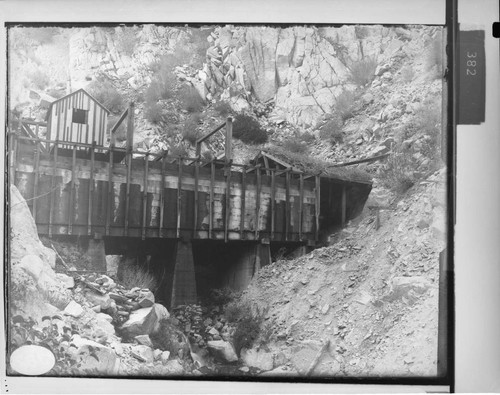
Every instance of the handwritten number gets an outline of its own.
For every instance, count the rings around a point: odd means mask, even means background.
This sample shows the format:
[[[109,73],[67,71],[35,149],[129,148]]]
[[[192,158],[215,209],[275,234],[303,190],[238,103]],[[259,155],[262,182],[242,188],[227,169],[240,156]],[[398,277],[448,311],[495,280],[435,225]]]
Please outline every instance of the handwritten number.
[[[475,69],[471,70],[467,69],[466,72],[467,75],[476,75],[476,71]]]
[[[477,53],[475,52],[474,51],[471,55],[468,51],[467,53],[467,57],[471,57],[473,58],[477,57]]]

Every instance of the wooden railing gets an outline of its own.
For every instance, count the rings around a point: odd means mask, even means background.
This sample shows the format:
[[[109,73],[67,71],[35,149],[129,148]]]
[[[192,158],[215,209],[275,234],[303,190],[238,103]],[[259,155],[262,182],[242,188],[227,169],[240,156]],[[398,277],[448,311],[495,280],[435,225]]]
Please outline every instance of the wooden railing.
[[[252,231],[254,240],[263,237],[273,240],[280,234],[279,241],[295,241],[318,240],[320,208],[320,176],[314,176],[314,183],[308,182],[307,189],[303,181],[309,176],[289,168],[285,173],[285,181],[280,181],[285,198],[284,223],[277,224],[277,177],[283,174],[283,170],[264,166],[236,164],[226,158],[231,156],[230,147],[226,152],[227,157],[222,161],[205,161],[199,155],[192,157],[171,156],[167,153],[158,153],[135,151],[131,148],[107,147],[78,142],[60,142],[11,134],[9,142],[9,158],[11,182],[15,182],[19,154],[33,166],[34,179],[32,196],[26,198],[33,199],[32,206],[33,216],[37,219],[37,196],[39,192],[40,164],[43,155],[46,167],[51,165],[50,192],[48,208],[48,235],[52,236],[54,227],[55,175],[60,162],[64,162],[71,173],[68,220],[64,226],[68,235],[74,233],[75,185],[77,178],[76,170],[82,168],[82,163],[77,164],[77,160],[86,160],[85,165],[90,167],[89,173],[86,228],[88,236],[95,233],[95,226],[103,227],[92,222],[95,215],[93,206],[96,168],[98,162],[101,173],[107,170],[105,200],[104,235],[108,236],[117,235],[112,217],[112,191],[116,167],[125,168],[125,205],[122,235],[137,237],[137,232],[132,232],[130,223],[132,162],[138,163],[142,160],[142,165],[134,167],[134,172],[142,171],[142,215],[140,229],[140,237],[161,237],[165,232],[165,209],[166,177],[177,177],[177,196],[175,230],[173,237],[185,236],[187,229],[181,227],[182,205],[183,177],[194,171],[193,223],[190,227],[191,237],[196,238],[200,231],[199,225],[200,213],[199,197],[200,167],[204,167],[204,184],[210,183],[207,202],[209,213],[208,238],[217,238],[215,232],[221,230],[213,224],[216,181],[216,174],[218,185],[222,185],[221,176],[223,175],[227,198],[224,199],[223,237],[224,241],[229,241],[229,232],[236,232],[229,227],[231,198],[230,189],[235,182],[241,188],[240,197],[240,220],[239,231],[240,239],[244,239]],[[156,175],[161,174],[159,193],[159,219],[155,232],[147,222],[148,198],[148,185],[153,167]],[[268,211],[270,218],[270,229],[261,232],[262,176],[266,177],[266,188],[271,195]],[[310,230],[304,231],[305,214],[304,210],[306,189],[309,196],[314,196],[314,229],[312,235]],[[253,230],[245,229],[245,217],[247,213],[246,191],[250,184],[255,191],[255,210],[253,214]],[[291,204],[291,183],[290,179],[293,174],[295,179],[294,184],[294,193],[298,200],[298,222],[293,232],[291,224],[292,213]],[[226,126],[226,136],[230,136],[231,120],[229,120],[213,133]],[[123,163],[116,164],[113,157],[118,154],[124,157]],[[50,153],[41,150],[42,144],[53,147]],[[248,183],[249,173],[253,173],[252,184]],[[62,146],[71,148],[62,150]],[[200,139],[198,147],[204,140]],[[106,168],[101,165],[107,162]],[[194,169],[186,172],[187,168]]]

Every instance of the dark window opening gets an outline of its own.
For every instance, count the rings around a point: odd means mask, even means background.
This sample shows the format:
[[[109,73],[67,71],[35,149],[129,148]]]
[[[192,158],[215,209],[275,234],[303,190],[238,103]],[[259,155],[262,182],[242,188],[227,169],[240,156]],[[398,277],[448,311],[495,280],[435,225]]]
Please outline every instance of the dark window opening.
[[[88,110],[77,109],[73,109],[72,122],[74,123],[83,124],[87,124],[88,114]]]

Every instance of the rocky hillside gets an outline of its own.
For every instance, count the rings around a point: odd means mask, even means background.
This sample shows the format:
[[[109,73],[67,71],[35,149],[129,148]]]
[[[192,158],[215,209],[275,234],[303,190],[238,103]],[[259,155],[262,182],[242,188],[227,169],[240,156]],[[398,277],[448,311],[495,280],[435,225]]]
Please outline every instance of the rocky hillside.
[[[424,138],[427,133],[416,134],[413,125],[422,121],[422,110],[431,112],[423,120],[431,130],[440,122],[442,62],[440,28],[420,26],[394,27],[372,26],[312,27],[299,26],[286,28],[264,27],[212,26],[192,28],[144,25],[132,27],[103,28],[43,29],[43,34],[33,29],[13,29],[11,33],[11,108],[24,116],[43,118],[43,109],[37,107],[40,98],[29,90],[57,96],[82,87],[88,89],[118,115],[129,100],[136,102],[136,146],[142,146],[145,139],[149,149],[169,148],[175,152],[192,152],[193,135],[198,136],[219,124],[228,113],[245,113],[257,119],[270,139],[264,147],[282,146],[338,162],[381,152],[393,142],[387,138],[403,140]],[[260,146],[236,143],[236,158],[242,161],[252,156]],[[287,143],[291,138],[296,144]]]
[[[437,324],[438,312],[439,254],[445,246],[445,173],[440,171],[421,183],[389,210],[370,212],[336,235],[330,246],[318,249],[297,259],[282,259],[262,269],[237,303],[250,306],[255,311],[266,311],[264,320],[267,331],[261,331],[248,357],[245,352],[243,359],[252,366],[273,371],[268,374],[305,375],[319,354],[313,374],[323,376],[432,376],[437,374]]]

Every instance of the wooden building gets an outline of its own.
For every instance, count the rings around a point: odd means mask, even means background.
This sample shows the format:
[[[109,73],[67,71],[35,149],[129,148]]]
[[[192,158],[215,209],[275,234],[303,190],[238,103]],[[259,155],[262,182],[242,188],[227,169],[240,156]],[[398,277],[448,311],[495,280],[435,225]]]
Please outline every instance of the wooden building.
[[[108,139],[107,130],[107,118],[109,114],[109,110],[83,89],[80,89],[56,100],[50,104],[47,115],[47,139],[54,141],[90,144],[94,143],[99,146],[104,146]]]

